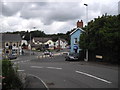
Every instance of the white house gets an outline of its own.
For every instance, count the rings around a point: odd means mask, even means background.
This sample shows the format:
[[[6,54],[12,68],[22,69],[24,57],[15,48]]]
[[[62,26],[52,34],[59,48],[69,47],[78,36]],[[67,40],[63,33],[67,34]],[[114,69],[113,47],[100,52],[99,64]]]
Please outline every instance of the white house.
[[[64,49],[65,47],[66,49],[67,44],[68,44],[66,40],[62,39],[58,39],[55,43],[55,47],[58,48],[59,48],[60,45],[60,48]]]
[[[54,43],[50,38],[48,41],[43,44],[48,45],[49,45],[49,49],[54,49]]]
[[[26,45],[27,47],[28,43],[27,40],[22,40],[21,43],[21,45]]]

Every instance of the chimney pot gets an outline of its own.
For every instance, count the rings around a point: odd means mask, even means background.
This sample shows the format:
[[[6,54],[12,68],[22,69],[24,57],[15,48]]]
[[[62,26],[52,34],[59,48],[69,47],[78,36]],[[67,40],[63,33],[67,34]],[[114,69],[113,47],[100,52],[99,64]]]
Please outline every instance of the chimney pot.
[[[77,28],[83,28],[83,22],[82,19],[80,23],[78,19],[77,26]]]

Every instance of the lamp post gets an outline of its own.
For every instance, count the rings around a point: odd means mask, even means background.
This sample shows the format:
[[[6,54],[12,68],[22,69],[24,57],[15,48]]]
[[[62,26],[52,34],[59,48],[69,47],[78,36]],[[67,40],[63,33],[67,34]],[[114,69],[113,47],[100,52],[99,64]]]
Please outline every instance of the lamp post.
[[[88,26],[88,4],[84,4],[86,7],[86,22]],[[85,61],[88,61],[88,49],[86,49],[86,57]],[[88,27],[86,28],[87,30],[86,29],[87,33],[88,35]]]

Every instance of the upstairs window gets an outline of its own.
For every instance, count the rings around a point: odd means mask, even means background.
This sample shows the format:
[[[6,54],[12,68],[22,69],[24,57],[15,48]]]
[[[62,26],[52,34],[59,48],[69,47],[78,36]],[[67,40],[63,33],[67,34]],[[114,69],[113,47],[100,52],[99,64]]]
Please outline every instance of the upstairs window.
[[[13,44],[13,46],[16,46],[16,44]]]
[[[78,43],[77,38],[74,38],[74,44],[77,44]]]
[[[51,42],[48,43],[51,44]]]
[[[6,46],[8,46],[8,43],[6,43]]]

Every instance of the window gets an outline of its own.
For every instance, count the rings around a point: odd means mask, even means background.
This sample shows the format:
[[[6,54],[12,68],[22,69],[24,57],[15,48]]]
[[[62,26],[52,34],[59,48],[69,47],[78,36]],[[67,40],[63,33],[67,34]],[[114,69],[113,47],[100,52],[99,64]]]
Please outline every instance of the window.
[[[13,44],[13,46],[16,46],[16,44]]]
[[[8,43],[6,43],[6,46],[8,46]]]
[[[6,51],[7,55],[9,52],[10,51]]]
[[[77,38],[74,38],[74,44],[77,44],[78,43]]]
[[[51,44],[51,42],[48,43]]]

